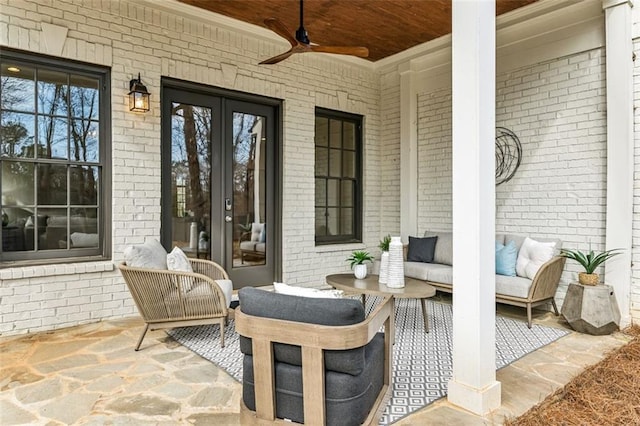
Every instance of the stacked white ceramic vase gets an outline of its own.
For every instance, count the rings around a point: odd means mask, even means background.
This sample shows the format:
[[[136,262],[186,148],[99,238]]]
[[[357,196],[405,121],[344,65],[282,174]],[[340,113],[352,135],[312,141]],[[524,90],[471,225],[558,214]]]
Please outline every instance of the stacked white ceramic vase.
[[[389,263],[387,269],[388,273],[386,286],[390,288],[402,288],[405,286],[404,277],[403,245],[401,241],[401,237],[392,237],[389,246]]]
[[[389,256],[389,252],[387,251],[383,251],[381,255],[380,263],[379,276],[379,283],[382,284],[386,284],[388,281],[388,272]]]

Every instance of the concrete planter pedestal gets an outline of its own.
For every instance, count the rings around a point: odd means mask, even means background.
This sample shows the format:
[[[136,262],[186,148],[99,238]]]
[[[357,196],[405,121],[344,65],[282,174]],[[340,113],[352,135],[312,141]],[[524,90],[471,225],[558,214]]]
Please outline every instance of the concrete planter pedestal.
[[[570,283],[561,310],[562,314],[574,330],[585,333],[595,335],[604,335],[609,334],[619,329],[620,318],[621,318],[614,292],[613,287],[608,285],[585,286],[578,283]]]

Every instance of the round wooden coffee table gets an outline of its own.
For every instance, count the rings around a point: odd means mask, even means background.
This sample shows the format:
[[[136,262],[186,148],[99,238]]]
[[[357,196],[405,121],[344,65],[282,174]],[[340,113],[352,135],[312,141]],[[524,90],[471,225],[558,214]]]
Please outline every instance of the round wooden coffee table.
[[[348,294],[362,294],[362,300],[364,305],[366,294],[379,296],[392,295],[394,299],[399,298],[403,298],[420,299],[422,308],[425,332],[429,332],[428,318],[426,304],[426,299],[435,295],[436,291],[434,287],[422,281],[405,277],[405,287],[401,288],[390,288],[385,285],[378,282],[378,275],[369,275],[363,279],[358,279],[352,274],[333,274],[326,277],[327,284]]]

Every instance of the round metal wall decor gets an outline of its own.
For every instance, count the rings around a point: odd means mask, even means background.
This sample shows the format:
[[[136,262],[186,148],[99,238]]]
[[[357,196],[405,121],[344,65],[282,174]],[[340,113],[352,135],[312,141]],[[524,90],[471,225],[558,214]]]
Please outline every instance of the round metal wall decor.
[[[509,129],[502,127],[496,127],[495,150],[495,157],[496,169],[495,174],[496,182],[496,186],[508,181],[514,176],[521,162],[522,149],[521,144],[517,136]]]

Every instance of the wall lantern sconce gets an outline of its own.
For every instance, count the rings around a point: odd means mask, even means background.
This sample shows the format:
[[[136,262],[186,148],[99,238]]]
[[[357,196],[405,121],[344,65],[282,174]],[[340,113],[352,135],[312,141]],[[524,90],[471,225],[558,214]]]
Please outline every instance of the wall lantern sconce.
[[[140,72],[138,78],[130,80],[129,105],[130,111],[139,112],[146,112],[150,110],[149,104],[149,100],[150,94],[147,90],[146,86],[143,85],[140,78]]]

